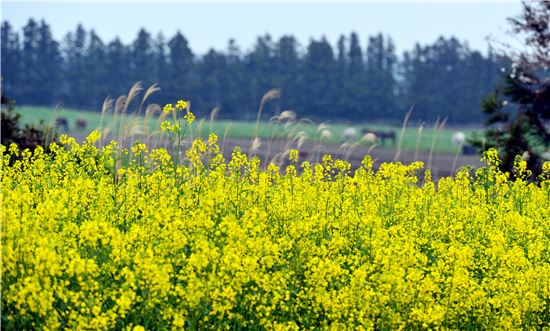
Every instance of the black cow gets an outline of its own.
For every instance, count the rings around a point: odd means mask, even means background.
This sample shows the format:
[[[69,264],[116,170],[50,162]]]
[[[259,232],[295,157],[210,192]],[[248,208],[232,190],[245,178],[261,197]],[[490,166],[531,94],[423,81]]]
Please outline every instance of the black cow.
[[[61,128],[65,131],[69,131],[68,121],[67,118],[63,117],[57,117],[55,122],[55,126],[57,129]]]
[[[79,118],[76,121],[76,126],[77,130],[82,131],[86,130],[87,125],[87,121],[85,119]]]
[[[372,130],[368,128],[363,128],[361,131],[363,135],[367,134],[368,133],[373,133],[376,137],[376,138],[380,140],[382,146],[385,146],[386,140],[390,140],[391,142],[395,147],[396,143],[396,132],[392,131]]]

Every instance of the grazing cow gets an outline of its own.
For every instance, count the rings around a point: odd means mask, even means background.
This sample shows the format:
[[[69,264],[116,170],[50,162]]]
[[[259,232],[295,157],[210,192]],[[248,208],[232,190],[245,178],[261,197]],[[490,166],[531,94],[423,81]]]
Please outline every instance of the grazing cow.
[[[459,131],[453,133],[451,140],[453,144],[454,145],[458,147],[462,146],[464,143],[466,139],[465,135],[463,132]]]
[[[86,120],[82,118],[78,118],[76,121],[76,126],[77,130],[83,131],[86,130],[87,125],[87,121]]]
[[[343,141],[348,142],[355,141],[357,138],[357,131],[355,128],[351,127],[348,127],[343,130],[342,137]]]
[[[55,127],[58,129],[62,128],[65,131],[69,131],[68,121],[67,118],[63,117],[57,117],[55,123]]]
[[[396,143],[396,135],[394,131],[370,130],[372,129],[367,128],[363,128],[361,131],[363,135],[370,133],[374,134],[380,141],[382,146],[385,146],[386,140],[390,140],[395,147]]]

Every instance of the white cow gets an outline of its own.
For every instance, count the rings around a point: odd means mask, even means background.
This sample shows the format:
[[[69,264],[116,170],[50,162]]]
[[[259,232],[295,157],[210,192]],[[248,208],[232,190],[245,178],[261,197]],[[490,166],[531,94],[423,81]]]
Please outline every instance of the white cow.
[[[342,139],[346,142],[356,141],[358,133],[356,129],[352,127],[348,127],[344,129],[342,135]]]
[[[465,137],[466,138],[464,133],[460,131],[456,131],[458,132],[454,132],[451,139],[453,144],[458,147],[463,145],[465,141]]]

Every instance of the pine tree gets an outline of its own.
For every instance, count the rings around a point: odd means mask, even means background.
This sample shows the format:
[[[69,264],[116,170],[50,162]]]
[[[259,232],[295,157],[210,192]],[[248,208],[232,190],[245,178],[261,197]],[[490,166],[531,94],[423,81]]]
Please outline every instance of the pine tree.
[[[144,86],[149,86],[154,83],[155,69],[155,58],[152,39],[150,33],[143,29],[140,29],[136,38],[132,44],[130,60],[131,70],[131,77],[134,82],[141,81]]]
[[[382,34],[370,37],[367,45],[366,88],[366,99],[365,103],[368,114],[367,116],[371,118],[378,118],[395,119],[401,116],[395,114],[395,96],[395,69],[396,57],[393,42],[390,37],[386,39]]]
[[[2,82],[1,82],[3,94],[13,96],[14,98],[19,97],[17,87],[19,86],[21,77],[21,52],[18,33],[14,32],[9,22],[6,21],[2,23],[1,32],[1,39],[0,44],[2,57],[1,55]]]
[[[48,24],[30,20],[23,30],[21,40],[6,21],[2,26],[2,88],[10,93],[19,103],[51,106],[61,100],[66,106],[97,110],[105,97],[125,94],[130,86],[140,79],[145,86],[157,82],[162,89],[151,101],[160,103],[179,98],[192,98],[194,110],[208,112],[215,106],[221,107],[220,115],[236,118],[254,118],[260,98],[271,88],[283,89],[283,96],[264,110],[272,115],[283,109],[293,109],[303,116],[322,120],[339,118],[348,120],[393,119],[400,122],[410,106],[415,106],[414,115],[428,121],[447,116],[456,122],[474,121],[482,115],[476,110],[482,95],[489,92],[495,84],[501,62],[492,50],[487,57],[479,52],[469,50],[466,44],[452,38],[441,38],[431,45],[417,45],[413,51],[404,53],[403,60],[398,63],[392,39],[379,34],[370,38],[366,49],[361,46],[356,33],[340,37],[333,54],[332,46],[324,39],[311,41],[304,52],[293,35],[286,35],[275,41],[268,35],[260,36],[251,51],[241,52],[233,39],[224,51],[212,51],[196,59],[184,36],[179,32],[167,42],[160,33],[154,40],[148,32],[142,29],[131,44],[123,44],[118,38],[105,45],[94,31],[88,32],[80,25],[63,40],[63,53],[59,54],[59,44],[53,39]]]
[[[108,78],[107,85],[109,89],[109,94],[114,97],[127,93],[128,89],[135,81],[132,81],[129,57],[130,59],[130,53],[127,46],[124,45],[119,38],[115,38],[106,46],[106,67],[108,74]]]
[[[214,50],[210,49],[206,55],[200,60],[198,67],[198,76],[200,80],[200,85],[203,90],[197,95],[192,96],[197,102],[207,108],[203,110],[210,110],[215,107],[221,107],[223,103],[223,96],[226,86],[228,78],[225,74],[226,66],[227,64],[225,55]]]
[[[510,49],[504,49],[501,55],[513,60],[512,71],[505,76],[503,85],[498,87],[495,92],[484,100],[482,109],[486,116],[486,129],[483,139],[474,139],[473,143],[482,149],[495,146],[499,151],[503,169],[513,172],[515,159],[521,155],[527,162],[529,169],[535,174],[540,172],[542,161],[550,159],[550,33],[550,2],[537,1],[523,2],[523,11],[519,16],[509,19],[515,35],[524,39],[525,49],[518,53]]]
[[[21,56],[21,76],[18,97],[28,104],[39,104],[36,89],[40,83],[44,84],[40,79],[40,63],[38,62],[39,56],[39,48],[38,44],[39,40],[38,29],[38,24],[31,18],[23,28],[23,42]]]
[[[303,76],[301,73],[300,62],[299,45],[297,41],[293,36],[285,35],[279,39],[275,47],[275,53],[274,57],[275,61],[275,66],[274,70],[275,78],[273,87],[281,89],[284,96],[281,100],[282,107],[286,109],[295,109],[299,106],[302,95],[299,90],[299,87],[303,80]]]
[[[175,100],[181,98],[191,98],[196,89],[192,82],[199,78],[195,76],[194,60],[194,56],[189,46],[186,38],[178,31],[174,37],[168,42],[169,52],[169,67],[170,67],[168,79],[165,85],[167,100]]]
[[[226,52],[227,56],[227,66],[225,74],[229,79],[227,81],[227,87],[224,91],[223,102],[221,106],[219,116],[229,116],[234,118],[239,116],[243,101],[247,99],[250,90],[249,86],[250,82],[247,78],[246,72],[246,68],[241,50],[234,39],[229,39]]]
[[[86,58],[87,54],[86,49],[88,35],[83,26],[79,24],[74,33],[70,32],[65,37],[66,78],[64,90],[65,100],[66,104],[75,107],[81,108],[88,105],[87,90],[87,84],[89,72],[86,71]]]
[[[61,77],[62,60],[58,42],[53,39],[49,25],[43,20],[42,20],[38,28],[38,47],[37,51],[38,57],[38,79],[42,82],[48,82],[48,84],[41,83],[36,90],[38,98],[37,102],[39,104],[51,106],[59,96],[62,76]]]
[[[163,33],[159,33],[153,43],[154,45],[154,56],[155,60],[154,67],[155,74],[154,75],[154,82],[156,83],[163,82],[167,79],[167,75],[169,70],[167,62],[167,58],[166,49],[167,47],[164,35]]]
[[[357,33],[353,32],[350,36],[349,50],[348,55],[347,78],[344,84],[344,91],[345,101],[336,116],[345,117],[363,120],[369,116],[365,113],[366,105],[366,92],[367,88],[366,84],[364,55],[363,54]]]
[[[275,46],[270,34],[258,37],[252,50],[248,55],[245,60],[248,71],[248,78],[250,81],[250,93],[244,104],[244,111],[251,119],[256,112],[258,103],[262,96],[271,89],[278,88],[276,80],[274,78],[276,71],[274,60],[275,54]],[[270,103],[269,108],[263,112],[272,115],[278,111],[272,107],[274,103]]]
[[[307,96],[304,100],[303,107],[307,116],[315,119],[324,117],[329,118],[334,116],[337,110],[334,104],[335,96],[338,90],[335,83],[335,78],[337,71],[337,67],[332,48],[324,36],[321,40],[311,40],[307,50],[304,73],[305,77],[303,89],[303,93]]]
[[[107,61],[105,45],[101,39],[94,30],[91,30],[89,34],[89,42],[87,46],[86,55],[84,62],[84,70],[86,73],[86,85],[88,88],[86,100],[85,99],[86,106],[90,106],[94,110],[100,109],[104,100],[110,93],[108,85],[109,73],[107,70]]]

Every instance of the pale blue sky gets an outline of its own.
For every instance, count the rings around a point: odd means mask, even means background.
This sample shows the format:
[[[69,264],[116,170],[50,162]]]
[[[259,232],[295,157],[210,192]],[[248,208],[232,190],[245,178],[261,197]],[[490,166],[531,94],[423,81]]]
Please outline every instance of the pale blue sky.
[[[73,30],[79,22],[87,29],[94,28],[104,41],[110,41],[117,35],[126,43],[134,39],[139,28],[144,27],[155,35],[160,31],[170,38],[178,29],[187,37],[194,52],[200,54],[205,53],[210,48],[225,49],[229,38],[235,38],[243,51],[251,48],[257,36],[269,32],[275,39],[287,33],[295,35],[303,47],[307,44],[310,38],[319,38],[324,35],[334,46],[339,35],[355,31],[360,35],[362,47],[365,47],[368,35],[380,32],[391,35],[394,39],[398,53],[412,48],[415,42],[432,43],[439,35],[454,36],[469,43],[470,47],[485,52],[487,48],[486,36],[491,35],[500,40],[506,40],[507,18],[518,14],[521,9],[520,1],[450,2],[423,2],[403,1],[397,2],[297,3],[251,2],[231,3],[223,2],[193,3],[171,2],[117,2],[59,2],[55,3],[2,1],[3,19],[9,21],[16,29],[20,29],[30,17],[46,20],[51,26],[55,38],[60,40],[69,30]]]

